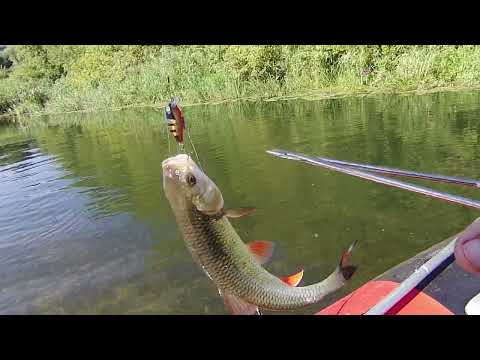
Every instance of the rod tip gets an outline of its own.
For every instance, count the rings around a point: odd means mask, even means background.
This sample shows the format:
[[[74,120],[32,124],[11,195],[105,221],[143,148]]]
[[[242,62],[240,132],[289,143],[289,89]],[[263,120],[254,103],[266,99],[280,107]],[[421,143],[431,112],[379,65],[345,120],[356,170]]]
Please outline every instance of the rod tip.
[[[293,160],[299,160],[297,157],[284,150],[277,149],[274,149],[270,150],[266,150],[267,153],[271,155],[286,159]]]

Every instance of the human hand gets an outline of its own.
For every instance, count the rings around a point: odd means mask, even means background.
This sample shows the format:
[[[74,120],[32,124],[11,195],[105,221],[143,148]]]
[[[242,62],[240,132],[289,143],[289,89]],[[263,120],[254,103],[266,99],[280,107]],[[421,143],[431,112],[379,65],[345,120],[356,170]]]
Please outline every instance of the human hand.
[[[480,274],[480,218],[478,218],[459,235],[456,241],[454,250],[455,260],[458,266],[462,268],[465,272]]]

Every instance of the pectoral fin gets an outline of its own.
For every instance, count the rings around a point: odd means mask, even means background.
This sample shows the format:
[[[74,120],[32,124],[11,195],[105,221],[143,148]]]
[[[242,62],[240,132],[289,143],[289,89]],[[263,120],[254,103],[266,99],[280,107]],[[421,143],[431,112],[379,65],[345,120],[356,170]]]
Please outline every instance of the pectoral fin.
[[[243,208],[229,209],[224,209],[223,212],[224,215],[230,218],[239,218],[248,215],[252,213],[256,210],[256,208],[250,207],[241,207]]]
[[[259,264],[263,265],[264,264],[270,259],[273,253],[274,247],[274,243],[267,241],[263,241],[258,240],[248,243],[247,245],[249,249]]]
[[[250,304],[235,296],[227,291],[220,292],[223,297],[226,308],[231,314],[236,315],[260,315],[259,309],[256,305]]]

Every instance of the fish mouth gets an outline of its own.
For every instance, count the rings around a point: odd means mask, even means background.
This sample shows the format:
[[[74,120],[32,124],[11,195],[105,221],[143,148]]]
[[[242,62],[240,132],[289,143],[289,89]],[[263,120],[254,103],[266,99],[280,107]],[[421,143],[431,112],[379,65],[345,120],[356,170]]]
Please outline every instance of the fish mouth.
[[[184,173],[190,164],[191,160],[187,154],[180,154],[173,157],[168,158],[162,161],[162,169],[164,177],[172,179],[180,179],[181,174]]]

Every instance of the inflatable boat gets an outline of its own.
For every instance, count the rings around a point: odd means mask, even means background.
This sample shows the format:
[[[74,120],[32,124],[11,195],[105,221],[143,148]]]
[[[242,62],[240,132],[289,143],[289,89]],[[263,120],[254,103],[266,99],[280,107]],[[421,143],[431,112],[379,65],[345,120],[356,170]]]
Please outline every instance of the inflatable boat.
[[[480,315],[480,246],[480,217],[463,231],[425,250],[373,279],[329,306],[319,311],[314,315]],[[480,181],[456,177],[437,175],[349,162],[313,156],[282,150],[268,150],[267,153],[281,158],[302,162],[385,185],[410,191],[429,197],[475,209],[480,209],[480,202],[475,200],[438,191],[428,188],[384,177],[377,174],[381,174],[415,178],[480,188]],[[475,261],[464,252],[465,246],[468,242],[475,243]]]
[[[480,276],[466,272],[455,263],[453,254],[447,249],[454,239],[448,239],[437,244],[392,268],[329,306],[316,313],[315,315],[467,315],[480,315]],[[436,262],[437,266],[424,269],[425,276],[420,276],[423,266],[439,256]],[[415,282],[415,276],[420,278]]]

